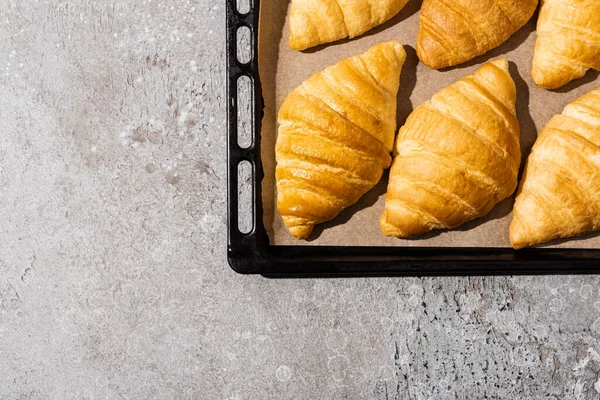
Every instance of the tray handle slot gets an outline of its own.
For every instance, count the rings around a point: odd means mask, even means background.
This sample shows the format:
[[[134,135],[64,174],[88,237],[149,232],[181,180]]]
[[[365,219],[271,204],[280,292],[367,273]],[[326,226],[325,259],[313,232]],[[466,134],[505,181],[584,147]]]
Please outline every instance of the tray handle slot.
[[[241,75],[237,81],[237,101],[238,105],[237,110],[237,143],[240,148],[244,149],[248,149],[253,146],[255,133],[254,130],[254,98],[254,90],[252,78],[246,75]]]
[[[237,53],[237,60],[240,64],[244,66],[249,64],[253,57],[252,40],[252,31],[248,25],[240,25],[237,29],[236,33]]]
[[[252,163],[246,160],[242,160],[238,165],[238,225],[237,227],[240,233],[245,235],[254,231],[254,222],[253,217],[254,213],[253,190],[253,184],[254,176]]]
[[[249,13],[251,9],[253,4],[252,0],[237,0],[236,3],[236,8],[237,12],[241,15],[245,15]]]

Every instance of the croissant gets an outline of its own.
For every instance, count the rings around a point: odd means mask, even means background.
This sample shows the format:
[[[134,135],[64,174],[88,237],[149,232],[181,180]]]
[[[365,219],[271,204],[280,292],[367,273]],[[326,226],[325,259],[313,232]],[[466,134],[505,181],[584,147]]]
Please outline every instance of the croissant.
[[[515,204],[510,229],[510,240],[513,247],[517,249],[547,242],[557,238],[567,238],[594,231],[600,230],[600,89],[591,92],[566,106],[562,113],[553,117],[545,128],[541,131],[528,159]]]
[[[336,41],[348,37],[352,38],[360,35],[392,18],[407,4],[408,0],[292,0],[290,10],[290,29],[289,46],[295,50],[303,50],[317,45]]]
[[[600,70],[600,0],[542,0],[542,5],[538,21],[537,31],[538,37],[536,43],[533,61],[532,76],[535,83],[542,88],[555,89],[563,86],[573,80],[584,76],[589,69]]]
[[[390,166],[396,126],[396,98],[399,87],[400,73],[406,57],[403,46],[395,40],[374,46],[362,55],[346,59],[312,76],[289,94],[280,108],[278,117],[279,127],[276,149],[277,208],[292,236],[304,240],[311,234],[314,225],[333,219],[345,208],[353,204],[379,181],[384,170]]]
[[[508,70],[508,62],[502,58],[484,65],[473,74],[441,90],[430,100],[415,109],[399,132],[386,197],[385,210],[380,220],[381,231],[387,236],[406,237],[419,235],[435,229],[454,228],[466,222],[485,215],[499,202],[513,193],[517,185],[517,176],[520,163],[520,127],[516,115],[516,88]]]
[[[526,24],[537,8],[538,0],[424,0],[421,8],[420,25],[416,48],[419,59],[428,66],[435,69],[443,68],[463,63],[487,52],[499,46],[517,31]]]

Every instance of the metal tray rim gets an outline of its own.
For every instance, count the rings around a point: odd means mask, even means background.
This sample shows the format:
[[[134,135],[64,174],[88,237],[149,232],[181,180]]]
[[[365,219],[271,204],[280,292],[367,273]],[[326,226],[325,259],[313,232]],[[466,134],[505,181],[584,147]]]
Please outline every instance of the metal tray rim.
[[[508,248],[428,248],[360,247],[289,246],[271,246],[263,223],[262,194],[261,184],[263,177],[260,148],[260,132],[263,113],[263,102],[258,65],[258,31],[260,0],[254,0],[250,10],[247,14],[240,14],[237,10],[236,0],[226,0],[227,35],[226,52],[227,61],[228,191],[228,243],[227,254],[230,267],[239,274],[261,274],[268,277],[393,276],[501,275],[564,274],[591,274],[600,272],[600,249],[570,249],[536,248],[516,251]],[[254,84],[254,135],[250,148],[238,147],[237,112],[237,81],[240,76],[248,76]],[[251,162],[253,177],[252,208],[254,224],[253,230],[245,235],[238,231],[238,164],[243,160]],[[243,26],[249,28],[252,36],[252,59],[244,64],[237,61],[237,30]]]

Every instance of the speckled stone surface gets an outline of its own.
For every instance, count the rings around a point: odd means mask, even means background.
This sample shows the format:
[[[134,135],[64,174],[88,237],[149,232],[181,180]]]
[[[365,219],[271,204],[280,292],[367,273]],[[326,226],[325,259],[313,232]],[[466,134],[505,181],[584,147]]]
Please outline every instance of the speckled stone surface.
[[[600,278],[591,276],[317,280],[274,280],[236,275],[226,264],[225,73],[225,14],[222,2],[204,0],[136,1],[46,0],[0,1],[0,318],[0,399],[467,399],[600,399]]]

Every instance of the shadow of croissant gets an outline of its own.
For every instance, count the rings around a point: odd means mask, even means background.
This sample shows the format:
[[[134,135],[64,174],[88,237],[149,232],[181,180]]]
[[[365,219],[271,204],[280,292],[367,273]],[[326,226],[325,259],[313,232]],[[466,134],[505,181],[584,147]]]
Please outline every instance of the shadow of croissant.
[[[577,250],[576,243],[595,238],[600,236],[600,231],[599,231],[589,233],[580,235],[575,237],[560,239],[556,239],[549,242],[534,246],[531,248],[545,248],[554,247],[566,243],[570,243],[569,247]]]
[[[318,239],[325,230],[347,223],[355,214],[364,209],[373,206],[386,192],[388,180],[387,171],[385,175],[373,189],[365,194],[358,202],[342,211],[337,217],[330,221],[315,226],[314,230],[308,241],[310,242]],[[494,220],[503,219],[511,213],[514,205],[515,196],[513,195],[499,203],[486,215],[467,222],[453,229],[437,229],[414,237],[397,239],[404,240],[417,241],[430,239],[449,231],[467,231]],[[378,221],[372,222],[378,224]],[[508,238],[508,230],[506,234]]]
[[[400,88],[397,97],[397,112],[396,110],[397,126],[396,133],[398,132],[399,128],[405,124],[406,120],[413,110],[413,105],[410,98],[416,86],[417,80],[417,70],[419,63],[419,59],[417,58],[416,51],[412,46],[404,45],[407,56],[405,63],[403,66],[400,78]]]
[[[566,85],[560,88],[551,91],[554,92],[564,94],[596,80],[600,75],[600,71],[595,71],[597,70],[590,69],[583,77],[572,81]]]
[[[520,168],[518,177],[521,177],[528,157],[537,137],[538,129],[532,116],[530,110],[530,91],[528,83],[521,75],[515,63],[511,61],[509,63],[509,71],[512,78],[515,83],[517,94],[516,107],[517,117],[520,127],[520,138],[521,160]]]
[[[406,240],[414,242],[431,239],[449,231],[466,231],[474,229],[479,226],[494,220],[502,219],[511,213],[514,205],[515,196],[513,195],[499,203],[486,215],[467,222],[453,229],[438,229],[425,233],[421,235],[408,238],[398,238],[399,241],[404,241]],[[508,237],[508,230],[505,235]]]

